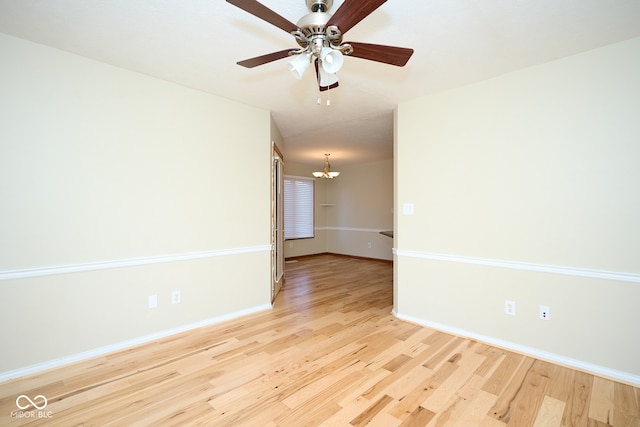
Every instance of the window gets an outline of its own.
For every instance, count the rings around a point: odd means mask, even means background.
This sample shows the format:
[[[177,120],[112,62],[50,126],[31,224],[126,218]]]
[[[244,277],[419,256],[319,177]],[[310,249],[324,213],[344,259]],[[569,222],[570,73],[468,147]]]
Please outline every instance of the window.
[[[291,239],[310,238],[314,237],[314,179],[310,178],[284,175],[284,235],[285,239]]]

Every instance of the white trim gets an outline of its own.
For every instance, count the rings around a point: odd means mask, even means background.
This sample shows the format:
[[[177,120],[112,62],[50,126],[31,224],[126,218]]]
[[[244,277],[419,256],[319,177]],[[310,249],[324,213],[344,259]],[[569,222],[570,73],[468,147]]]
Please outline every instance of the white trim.
[[[413,251],[401,250],[393,248],[393,254],[400,256],[425,259],[495,267],[540,272],[601,279],[640,283],[640,274],[632,273],[587,269],[572,267],[540,264],[517,261],[477,258],[464,256]]]
[[[315,227],[315,230],[325,230],[344,231],[359,232],[363,232],[378,233],[382,231],[389,230],[387,229],[374,229],[362,228],[340,227]]]
[[[28,269],[0,271],[0,281],[5,280],[18,279],[52,275],[68,273],[82,272],[126,267],[182,261],[186,261],[207,258],[231,255],[251,253],[267,251],[271,251],[272,245],[257,246],[237,248],[213,251],[176,254],[147,257],[107,261],[91,263],[43,267]]]
[[[438,330],[455,335],[483,342],[497,347],[502,348],[539,359],[593,374],[637,387],[640,387],[640,376],[626,372],[620,371],[551,353],[534,348],[471,332],[461,329],[399,313],[394,310],[392,314],[399,319]]]
[[[265,304],[212,318],[155,333],[125,341],[75,354],[17,369],[0,373],[0,383],[25,376],[35,374],[47,370],[78,362],[133,347],[177,334],[229,320],[235,319],[239,317],[270,309],[273,307],[269,304]]]

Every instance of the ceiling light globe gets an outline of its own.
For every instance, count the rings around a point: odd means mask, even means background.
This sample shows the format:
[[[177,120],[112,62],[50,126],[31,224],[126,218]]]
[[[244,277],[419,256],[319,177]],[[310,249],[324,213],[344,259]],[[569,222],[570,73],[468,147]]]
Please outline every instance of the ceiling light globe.
[[[305,54],[298,54],[288,61],[288,67],[290,72],[296,79],[301,80],[302,77],[307,68],[310,66],[310,62],[309,57]]]
[[[328,47],[324,47],[321,52],[320,57],[322,63],[322,67],[328,74],[333,74],[339,71],[342,66],[344,62],[344,57],[342,53],[338,50]]]

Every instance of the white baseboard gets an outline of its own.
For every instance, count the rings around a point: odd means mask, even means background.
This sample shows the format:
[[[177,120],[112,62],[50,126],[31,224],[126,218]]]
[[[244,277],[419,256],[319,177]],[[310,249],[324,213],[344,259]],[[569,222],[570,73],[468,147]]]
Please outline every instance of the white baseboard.
[[[392,314],[399,319],[438,330],[455,335],[471,339],[535,358],[571,368],[609,379],[636,387],[640,387],[640,376],[626,372],[620,371],[578,360],[540,350],[535,348],[524,346],[492,337],[474,333],[465,330],[415,317],[402,314],[393,310]]]
[[[537,349],[479,334],[442,324],[406,315],[393,310],[392,314],[399,319],[438,330],[458,336],[472,339],[532,357],[565,366],[640,388],[640,376],[625,372],[615,370],[575,359],[569,358]],[[218,323],[261,311],[271,309],[271,304],[254,307],[182,326],[83,352],[13,370],[0,373],[0,383],[55,368],[122,350],[184,332]]]
[[[388,229],[376,229],[364,228],[344,227],[318,227],[314,228],[317,230],[338,231],[361,232],[374,233],[378,234],[379,232],[387,230]],[[392,227],[387,228],[391,230]]]
[[[273,307],[269,304],[265,304],[216,317],[166,330],[102,347],[71,355],[59,358],[17,369],[0,373],[0,383],[14,379],[38,373],[55,368],[111,353],[154,341],[173,335],[240,317],[258,312],[267,310]]]

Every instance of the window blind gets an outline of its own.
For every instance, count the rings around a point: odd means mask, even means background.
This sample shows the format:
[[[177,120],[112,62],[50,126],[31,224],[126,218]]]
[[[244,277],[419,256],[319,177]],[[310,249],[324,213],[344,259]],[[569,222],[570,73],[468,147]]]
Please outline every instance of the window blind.
[[[314,237],[314,179],[310,178],[284,175],[284,235],[285,239],[291,239],[310,238]]]

